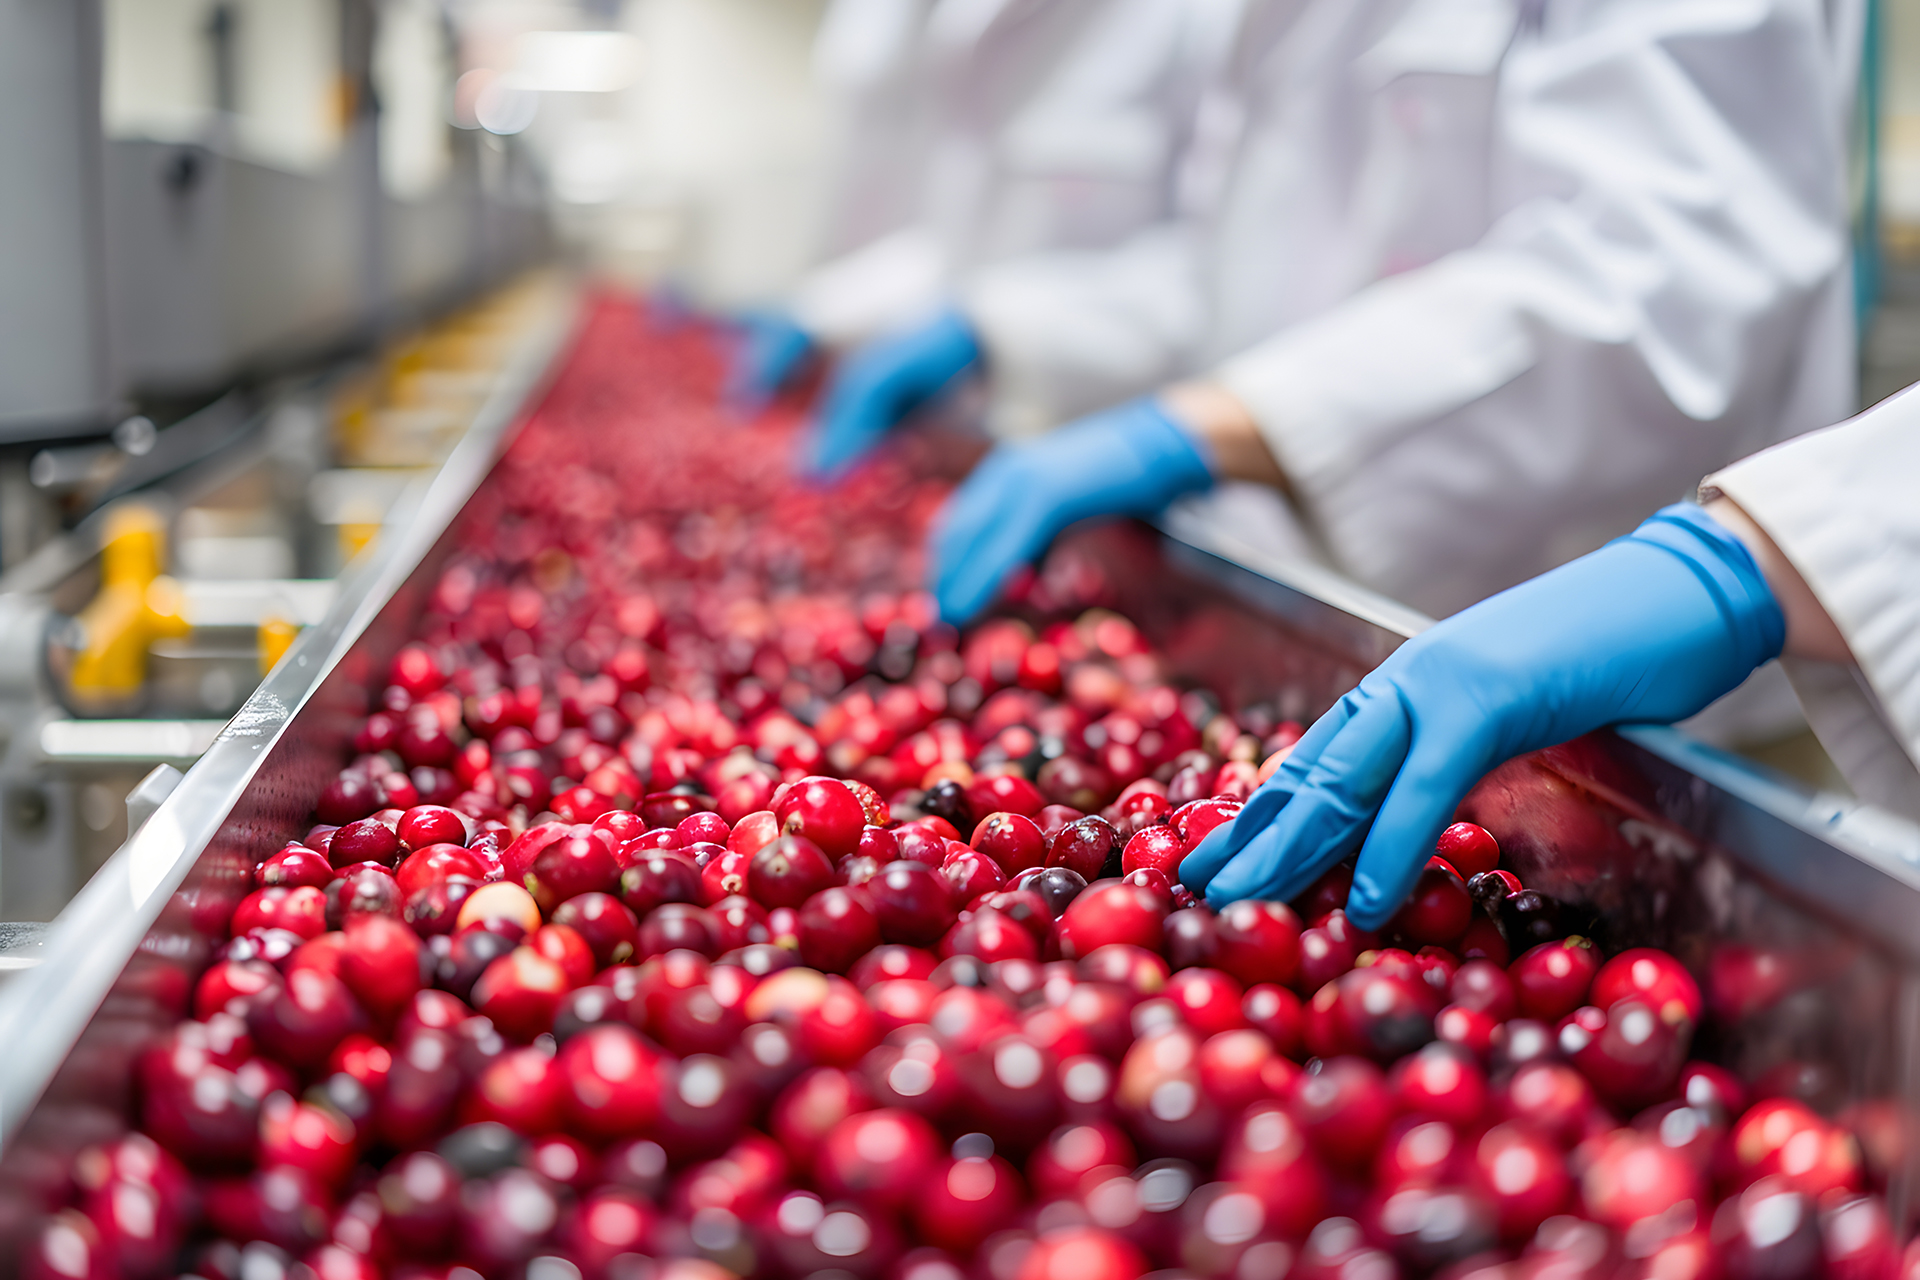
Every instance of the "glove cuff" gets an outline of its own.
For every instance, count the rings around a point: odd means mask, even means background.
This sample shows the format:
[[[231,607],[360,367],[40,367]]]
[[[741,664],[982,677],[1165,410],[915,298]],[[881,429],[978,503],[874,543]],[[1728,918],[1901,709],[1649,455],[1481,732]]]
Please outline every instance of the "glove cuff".
[[[1676,503],[1657,512],[1628,536],[1634,540],[1655,545],[1676,555],[1691,568],[1714,597],[1747,669],[1757,668],[1782,653],[1785,637],[1785,617],[1750,550],[1740,539],[1693,503]]]
[[[1156,397],[1142,397],[1125,406],[1132,418],[1125,435],[1137,454],[1143,473],[1153,478],[1154,501],[1151,510],[1140,511],[1144,515],[1156,514],[1173,501],[1185,495],[1210,489],[1215,482],[1210,444],[1186,430],[1167,413]]]

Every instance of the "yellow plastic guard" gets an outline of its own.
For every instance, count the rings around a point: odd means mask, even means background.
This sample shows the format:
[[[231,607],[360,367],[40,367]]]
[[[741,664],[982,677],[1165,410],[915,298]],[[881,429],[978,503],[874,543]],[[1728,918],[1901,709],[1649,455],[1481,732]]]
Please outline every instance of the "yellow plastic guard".
[[[160,572],[164,562],[164,527],[156,512],[131,504],[109,514],[101,554],[101,586],[98,594],[76,617],[85,640],[72,662],[68,683],[76,697],[111,700],[138,693],[146,678],[148,647],[154,639],[183,636],[191,629],[182,614],[183,600],[178,584]]]
[[[277,617],[268,617],[259,624],[257,630],[257,644],[259,669],[263,677],[271,672],[290,647],[299,633],[299,627],[290,621]]]

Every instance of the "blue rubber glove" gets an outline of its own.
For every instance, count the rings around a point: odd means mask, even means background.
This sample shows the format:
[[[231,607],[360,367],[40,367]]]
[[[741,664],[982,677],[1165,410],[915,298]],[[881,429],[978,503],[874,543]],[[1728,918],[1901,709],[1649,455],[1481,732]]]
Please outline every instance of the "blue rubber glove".
[[[727,401],[746,413],[757,413],[794,378],[816,347],[812,337],[781,310],[748,311],[737,320],[741,341],[735,352],[726,387]]]
[[[1181,863],[1181,880],[1217,907],[1241,898],[1291,899],[1360,844],[1347,912],[1365,930],[1384,926],[1408,894],[1460,800],[1489,769],[1513,757],[1619,722],[1673,722],[1700,710],[1781,651],[1786,626],[1780,609],[1746,546],[1697,507],[1684,504],[1663,509],[1625,538],[1467,609],[1408,641],[1316,722],[1233,822],[1216,830]]]
[[[1179,496],[1212,486],[1211,464],[1199,445],[1151,399],[1140,399],[1078,420],[1036,441],[997,446],[949,499],[936,522],[930,546],[934,588],[943,616],[957,624],[970,620],[987,605],[1010,572],[1038,558],[1061,531],[1078,520],[1105,515],[1154,516]]]
[[[972,329],[958,313],[950,311],[915,329],[871,341],[843,358],[832,375],[808,447],[808,466],[819,476],[834,476],[864,455],[892,428],[979,363],[981,351]]]

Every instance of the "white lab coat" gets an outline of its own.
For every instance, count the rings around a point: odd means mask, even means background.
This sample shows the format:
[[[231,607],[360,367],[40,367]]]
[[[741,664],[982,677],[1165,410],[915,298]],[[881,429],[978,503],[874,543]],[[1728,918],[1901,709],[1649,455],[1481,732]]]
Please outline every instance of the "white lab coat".
[[[1724,493],[1748,513],[1798,569],[1847,642],[1858,666],[1789,659],[1782,660],[1812,728],[1858,796],[1920,821],[1920,392],[1912,388],[1851,420],[1776,446],[1711,475],[1702,486],[1704,498]]]
[[[1196,128],[1195,172],[1221,175],[1202,216],[1154,227],[1113,252],[1041,254],[980,273],[965,303],[989,353],[1001,430],[1030,431],[1187,376],[1214,375],[1249,407],[1290,480],[1300,513],[1338,569],[1440,616],[1600,545],[1725,462],[1850,413],[1855,400],[1844,155],[1857,30],[1820,0],[1251,0],[1236,46]]]
[[[795,320],[819,341],[841,347],[926,318],[949,301],[971,269],[1050,248],[1106,248],[1177,214],[1179,162],[1191,152],[1186,134],[1232,34],[1240,0],[834,0],[816,46],[816,70],[838,106],[840,142],[824,247],[834,256],[803,279],[790,301]]]

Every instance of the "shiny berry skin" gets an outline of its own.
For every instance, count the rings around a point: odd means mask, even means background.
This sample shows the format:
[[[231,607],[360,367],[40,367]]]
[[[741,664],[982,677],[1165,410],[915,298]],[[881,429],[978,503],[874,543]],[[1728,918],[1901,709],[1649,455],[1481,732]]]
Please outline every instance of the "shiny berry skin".
[[[550,914],[560,903],[585,893],[613,891],[623,874],[609,845],[594,835],[572,835],[548,845],[536,855],[524,878],[525,886],[539,903],[542,910]]]
[[[1686,1157],[1649,1136],[1630,1129],[1616,1129],[1582,1147],[1580,1190],[1585,1216],[1622,1232],[1644,1219],[1662,1214],[1683,1201],[1703,1202],[1705,1190],[1699,1170]]]
[[[701,885],[700,892],[703,902],[717,903],[724,899],[745,896],[750,856],[730,850],[713,858],[700,868]]]
[[[942,957],[972,956],[988,962],[1008,960],[1034,961],[1040,956],[1040,944],[1032,930],[989,907],[981,907],[954,925],[938,945]]]
[[[1132,1280],[1147,1273],[1149,1264],[1138,1248],[1122,1236],[1094,1226],[1070,1226],[1046,1233],[1020,1260],[1011,1280]]]
[[[925,1192],[927,1181],[944,1156],[940,1135],[928,1121],[909,1111],[883,1108],[855,1113],[839,1121],[823,1135],[812,1170],[821,1190],[831,1197],[852,1199],[873,1208],[891,1212],[904,1208]]]
[[[1470,822],[1457,822],[1445,829],[1437,841],[1435,852],[1452,866],[1460,876],[1468,880],[1479,874],[1496,870],[1500,855],[1499,845],[1490,832]]]
[[[561,965],[529,946],[520,946],[488,965],[473,986],[471,1002],[476,1011],[488,1017],[504,1036],[524,1043],[549,1030],[562,998],[573,985]]]
[[[358,773],[343,773],[323,790],[315,805],[315,813],[324,823],[347,824],[366,817],[379,808],[383,797],[374,784]]]
[[[1039,815],[1046,804],[1045,798],[1034,784],[1017,774],[994,774],[978,778],[966,788],[967,799],[974,812],[991,816],[998,811],[1032,819]]]
[[[222,1011],[231,1009],[241,1014],[256,1000],[275,998],[284,984],[281,973],[276,967],[264,960],[220,960],[204,972],[195,987],[193,1009],[195,1017],[205,1020]]]
[[[360,915],[347,922],[339,975],[364,1008],[383,1020],[395,1014],[412,999],[421,986],[421,945],[418,937],[409,927],[390,917],[378,915]]]
[[[1394,1064],[1388,1082],[1402,1113],[1438,1119],[1465,1130],[1479,1121],[1489,1106],[1489,1089],[1485,1073],[1470,1052],[1436,1041]]]
[[[1230,976],[1217,970],[1192,968],[1174,973],[1167,981],[1165,991],[1189,1026],[1203,1037],[1238,1029],[1247,1025],[1242,1009],[1242,992],[1240,984]]]
[[[1390,1127],[1372,1169],[1373,1185],[1388,1194],[1406,1185],[1431,1186],[1447,1180],[1457,1172],[1462,1154],[1468,1148],[1466,1140],[1446,1123],[1416,1116],[1397,1119]]]
[[[946,933],[954,918],[946,881],[928,866],[912,861],[897,861],[886,865],[865,886],[872,899],[882,935],[886,942],[923,947],[937,943]]]
[[[475,888],[461,901],[455,927],[461,929],[483,927],[518,939],[541,927],[542,918],[539,906],[527,890],[513,883],[503,881]]]
[[[423,847],[409,855],[399,864],[395,874],[402,891],[409,897],[431,884],[457,876],[480,882],[488,880],[488,868],[479,855],[460,845],[443,843]]]
[[[1278,1053],[1265,1035],[1249,1028],[1222,1031],[1204,1040],[1197,1060],[1202,1091],[1219,1105],[1224,1115],[1236,1116],[1247,1106],[1262,1099],[1290,1097],[1302,1073],[1299,1067]]]
[[[822,848],[806,837],[788,834],[763,847],[751,857],[747,875],[747,894],[765,907],[801,907],[813,894],[833,885],[834,872],[832,863]],[[857,802],[840,786],[839,790],[857,810]]]
[[[256,1043],[283,1062],[300,1068],[317,1068],[345,1035],[364,1030],[367,1017],[347,986],[332,975],[316,969],[301,968],[288,973],[283,989],[273,998],[254,1002],[248,1013],[248,1027]]]
[[[320,1184],[338,1187],[351,1171],[356,1154],[354,1125],[335,1111],[292,1100],[284,1094],[275,1094],[266,1101],[261,1112],[260,1157],[261,1164],[296,1166]]]
[[[798,1076],[772,1101],[766,1125],[797,1167],[811,1170],[825,1135],[848,1116],[871,1110],[874,1104],[868,1089],[858,1076],[832,1067],[816,1067]]]
[[[1473,903],[1462,880],[1449,866],[1430,860],[1422,870],[1408,898],[1392,919],[1389,928],[1420,945],[1446,945],[1461,935],[1473,918]]]
[[[1530,1238],[1544,1220],[1565,1210],[1574,1190],[1563,1153],[1542,1135],[1521,1125],[1499,1124],[1486,1131],[1472,1147],[1471,1181],[1494,1207],[1501,1237],[1515,1243]]]
[[[731,827],[718,813],[696,812],[683,819],[675,828],[689,843],[708,842],[725,846],[731,834]]]
[[[627,961],[633,957],[639,922],[634,912],[619,900],[605,892],[588,892],[563,901],[552,914],[552,922],[570,927],[584,939],[592,950],[596,965],[602,967]]]
[[[1101,1171],[1130,1171],[1137,1162],[1132,1143],[1121,1129],[1108,1121],[1067,1123],[1053,1131],[1028,1159],[1026,1170],[1027,1179],[1037,1197],[1043,1200],[1070,1198],[1083,1189],[1083,1180],[1092,1175],[1099,1178]]]
[[[1829,1123],[1795,1099],[1775,1098],[1758,1100],[1733,1126],[1729,1143],[1733,1166],[1729,1173],[1737,1186],[1758,1178],[1779,1177],[1804,1195],[1817,1197],[1835,1190],[1858,1191],[1861,1185],[1861,1162],[1858,1144],[1850,1133]]]
[[[342,927],[350,917],[361,914],[374,914],[404,918],[405,900],[395,879],[390,872],[365,864],[356,864],[355,869],[333,880],[326,886],[328,924],[333,927]],[[428,930],[416,928],[415,932],[425,934]],[[475,886],[463,881],[467,890]]]
[[[1102,946],[1122,943],[1157,952],[1163,939],[1163,921],[1168,911],[1148,889],[1115,881],[1092,885],[1069,904],[1057,923],[1062,953],[1070,958],[1088,955]]]
[[[323,888],[334,878],[334,869],[326,856],[302,845],[291,844],[268,858],[260,865],[256,879],[261,886],[299,887],[304,886]]]
[[[815,777],[802,780],[777,799],[774,810],[782,834],[804,838],[832,859],[854,853],[867,820],[865,810],[851,791],[837,779]],[[794,902],[775,905],[799,905]]]
[[[1302,1050],[1305,1018],[1302,1003],[1290,989],[1272,984],[1259,984],[1247,989],[1242,1000],[1241,1011],[1247,1025],[1266,1034],[1279,1052],[1291,1058],[1298,1057]]]
[[[935,957],[922,949],[896,944],[883,944],[867,952],[849,969],[848,978],[863,991],[879,982],[894,979],[925,980],[938,964]]]
[[[391,868],[399,859],[402,846],[393,828],[375,818],[364,818],[349,823],[334,832],[325,855],[337,867],[344,867],[360,861],[372,861]]]
[[[1593,1085],[1597,1093],[1615,1108],[1630,1112],[1670,1095],[1686,1052],[1691,1025],[1682,1022],[1678,1027],[1663,1020],[1645,1003],[1630,997],[1603,1011],[1590,1005],[1576,1010],[1557,1026],[1558,1049]]]
[[[395,833],[401,845],[409,852],[440,843],[467,844],[469,836],[467,822],[460,814],[450,808],[434,805],[418,805],[405,811],[397,825]]]
[[[1121,869],[1123,874],[1144,868],[1160,871],[1171,880],[1177,878],[1179,865],[1187,850],[1178,833],[1169,825],[1155,825],[1142,828],[1129,839],[1123,849],[1121,857]]]
[[[563,1083],[568,1124],[578,1136],[591,1141],[605,1141],[607,1137],[632,1136],[645,1130],[659,1114],[666,1061],[629,1026],[612,1022],[592,1025],[567,1041],[555,1062]]]
[[[1451,1003],[1486,1013],[1496,1023],[1514,1016],[1517,1006],[1514,984],[1504,969],[1485,960],[1469,960],[1456,970],[1449,985]]]
[[[676,950],[692,951],[712,958],[721,954],[716,925],[709,911],[689,903],[666,903],[652,911],[635,932],[634,955],[642,960]]]
[[[1433,1020],[1440,1004],[1426,983],[1377,968],[1354,969],[1321,989],[1307,1005],[1305,1037],[1309,1052],[1322,1058],[1337,1054],[1361,1054],[1383,1064],[1390,1063],[1434,1039]]]
[[[1179,969],[1196,966],[1210,966],[1217,950],[1217,933],[1215,915],[1203,906],[1172,911],[1163,924],[1163,947],[1171,968]]]
[[[1585,1137],[1599,1108],[1590,1085],[1580,1073],[1562,1062],[1535,1061],[1518,1068],[1495,1099],[1498,1109],[1505,1118],[1519,1122],[1550,1137],[1569,1149]]]
[[[1714,1257],[1725,1280],[1770,1280],[1774,1277],[1822,1276],[1823,1250],[1815,1202],[1783,1180],[1768,1177],[1723,1202],[1712,1218],[1711,1237]]]
[[[1289,1112],[1324,1159],[1343,1168],[1359,1171],[1372,1162],[1383,1141],[1394,1112],[1393,1094],[1380,1070],[1365,1059],[1343,1056],[1324,1059],[1318,1072],[1305,1075],[1296,1086]]]
[[[1031,818],[1012,812],[991,812],[975,828],[970,842],[972,847],[989,857],[1010,877],[1025,869],[1046,865],[1047,841]]]
[[[1216,828],[1232,820],[1240,812],[1241,804],[1237,801],[1210,797],[1200,799],[1178,806],[1170,816],[1169,823],[1182,840],[1188,851],[1194,850]]]
[[[1609,1009],[1620,1000],[1632,997],[1651,1008],[1668,1024],[1698,1025],[1703,1011],[1703,1001],[1699,986],[1690,973],[1672,955],[1650,948],[1634,948],[1610,958],[1595,974],[1588,997],[1589,1002],[1602,1009]]]
[[[1594,976],[1600,966],[1599,950],[1589,941],[1579,936],[1545,943],[1531,949],[1514,961],[1508,972],[1514,984],[1517,1010],[1521,1016],[1547,1022],[1557,1021],[1585,1003]]]
[[[707,910],[713,923],[715,944],[723,954],[748,945],[767,942],[771,936],[767,928],[767,912],[756,903],[740,894],[716,900]]]
[[[1110,862],[1116,863],[1121,844],[1119,834],[1110,823],[1097,816],[1087,816],[1070,823],[1055,834],[1049,844],[1046,865],[1071,870],[1090,883],[1106,874]]]
[[[285,929],[303,938],[314,938],[326,931],[326,898],[321,889],[309,885],[294,887],[274,886],[257,890],[243,899],[233,912],[230,929],[235,936],[259,929]]]
[[[1216,917],[1214,965],[1248,986],[1263,983],[1285,984],[1293,978],[1300,961],[1301,923],[1286,903],[1244,900],[1229,905]]]
[[[1032,890],[1040,895],[1055,918],[1064,912],[1067,906],[1087,888],[1088,881],[1077,873],[1065,867],[1051,866],[1040,869],[1030,869],[1017,875],[1009,884],[1008,888]]]
[[[1524,951],[1531,947],[1557,940],[1575,932],[1574,915],[1568,908],[1549,896],[1534,890],[1523,889],[1509,894],[1498,902],[1499,917],[1506,937],[1513,948]],[[1504,872],[1490,873],[1497,879],[1502,879]]]
[[[618,893],[623,903],[642,921],[656,908],[668,902],[698,903],[705,895],[702,872],[692,861],[677,850],[650,850],[639,853],[627,867],[618,873]]]
[[[994,1155],[964,1155],[936,1165],[910,1203],[917,1237],[933,1245],[961,1253],[1010,1224],[1026,1200],[1020,1176],[1009,1162]]]
[[[836,887],[820,890],[805,901],[799,912],[798,934],[801,959],[809,966],[826,972],[845,973],[853,962],[879,944],[881,939],[879,919],[869,895],[861,890]]]

